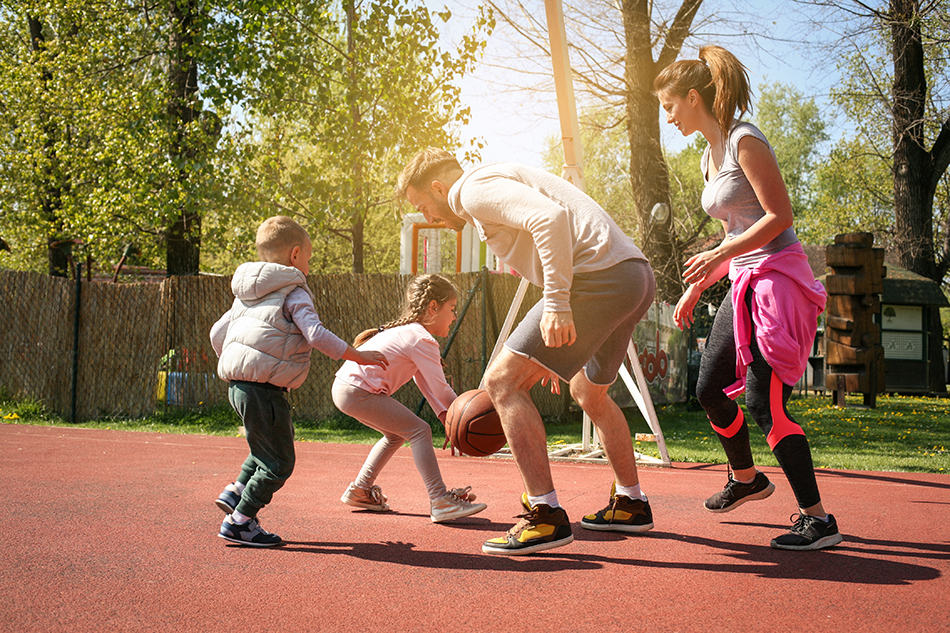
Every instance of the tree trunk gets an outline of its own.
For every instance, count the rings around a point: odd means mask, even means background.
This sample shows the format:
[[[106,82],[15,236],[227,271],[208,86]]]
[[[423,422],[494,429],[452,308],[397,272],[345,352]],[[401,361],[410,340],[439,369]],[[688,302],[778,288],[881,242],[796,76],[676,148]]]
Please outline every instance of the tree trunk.
[[[356,142],[350,145],[351,166],[353,179],[350,218],[350,230],[352,254],[352,273],[365,273],[364,253],[365,202],[362,160],[359,149],[360,143]],[[356,47],[354,37],[354,31],[357,21],[355,5],[353,0],[345,0],[345,7],[347,22],[347,63],[348,71],[347,101],[352,126],[351,134],[354,139],[360,139],[361,115],[357,98],[359,87],[358,75],[356,71]]]
[[[71,258],[72,241],[66,237],[63,230],[61,213],[62,205],[62,190],[57,178],[59,160],[56,151],[56,145],[59,133],[52,117],[46,117],[46,121],[43,125],[44,136],[43,149],[44,164],[36,169],[38,180],[36,184],[37,203],[42,217],[47,227],[47,246],[48,272],[49,276],[65,277],[69,275],[69,263]],[[33,15],[27,17],[32,49],[35,53],[40,54],[45,48],[46,39],[41,21]],[[44,88],[53,77],[47,61],[42,67],[41,77]]]
[[[669,176],[660,142],[659,103],[653,92],[653,81],[658,71],[676,58],[702,0],[684,0],[668,31],[658,61],[654,62],[651,32],[651,8],[653,3],[647,0],[622,0],[621,7],[625,39],[626,124],[630,148],[630,177],[637,221],[641,233],[638,240],[655,271],[658,299],[675,303],[683,289],[680,273],[679,255],[674,248],[672,214],[668,213],[665,220],[657,221],[651,217],[651,211],[656,203],[670,204]]]
[[[197,117],[197,63],[193,52],[197,44],[196,26],[199,8],[196,0],[168,0],[170,25],[168,70],[167,74],[169,94],[167,112],[170,135],[169,157],[178,167],[176,187],[183,193],[188,191],[189,168],[196,154],[196,149],[190,145],[186,134],[187,128]],[[172,220],[166,231],[166,269],[168,275],[195,275],[199,270],[201,223],[199,210],[191,196],[183,195],[178,214]]]
[[[933,165],[930,152],[925,148],[924,118],[926,106],[927,84],[924,66],[924,54],[920,27],[919,2],[915,0],[890,0],[890,9],[893,62],[894,66],[893,93],[893,129],[894,162],[893,171],[895,215],[895,245],[902,267],[940,283],[937,275],[933,231],[933,193],[931,185],[933,178]],[[929,387],[932,392],[945,392],[946,386],[942,360],[942,328],[932,322],[928,326],[938,326],[928,338],[928,356],[930,360]]]

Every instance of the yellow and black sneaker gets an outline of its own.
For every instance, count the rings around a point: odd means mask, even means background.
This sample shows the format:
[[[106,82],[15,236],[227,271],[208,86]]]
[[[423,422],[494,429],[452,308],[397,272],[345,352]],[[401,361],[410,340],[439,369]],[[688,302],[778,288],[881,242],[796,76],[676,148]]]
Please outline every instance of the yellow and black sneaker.
[[[602,531],[615,531],[635,533],[644,532],[653,528],[653,518],[649,502],[638,499],[633,499],[621,494],[611,494],[610,504],[605,508],[595,513],[584,516],[581,522],[581,526],[586,529]]]
[[[482,547],[482,553],[497,555],[525,555],[562,546],[574,541],[569,519],[562,507],[553,508],[545,504],[540,504],[529,508],[524,495],[521,504],[529,509],[525,514],[519,515],[520,521],[511,528],[505,536],[491,539],[485,542]]]

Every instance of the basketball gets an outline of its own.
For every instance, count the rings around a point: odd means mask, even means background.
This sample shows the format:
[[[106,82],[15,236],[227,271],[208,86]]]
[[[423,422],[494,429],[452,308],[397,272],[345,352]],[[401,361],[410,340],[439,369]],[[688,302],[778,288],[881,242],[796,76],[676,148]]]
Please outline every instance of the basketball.
[[[449,408],[446,415],[446,434],[453,446],[463,454],[471,456],[485,456],[493,454],[505,445],[506,441],[499,417],[486,391],[482,389],[474,389],[459,395]]]

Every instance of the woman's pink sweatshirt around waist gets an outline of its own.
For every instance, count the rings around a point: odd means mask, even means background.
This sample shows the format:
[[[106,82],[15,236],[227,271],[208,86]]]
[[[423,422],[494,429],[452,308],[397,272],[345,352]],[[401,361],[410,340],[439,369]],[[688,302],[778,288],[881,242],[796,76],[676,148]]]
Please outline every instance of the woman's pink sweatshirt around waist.
[[[821,283],[815,279],[801,244],[796,243],[769,256],[753,268],[731,266],[729,275],[732,285],[731,295],[734,312],[734,332],[737,354],[736,376],[738,380],[723,391],[732,399],[744,392],[748,365],[753,362],[750,347],[752,328],[754,322],[757,343],[762,354],[780,380],[787,385],[794,385],[804,373],[817,330],[817,318],[825,309],[826,293]],[[749,287],[754,292],[751,313],[747,308],[745,298]]]

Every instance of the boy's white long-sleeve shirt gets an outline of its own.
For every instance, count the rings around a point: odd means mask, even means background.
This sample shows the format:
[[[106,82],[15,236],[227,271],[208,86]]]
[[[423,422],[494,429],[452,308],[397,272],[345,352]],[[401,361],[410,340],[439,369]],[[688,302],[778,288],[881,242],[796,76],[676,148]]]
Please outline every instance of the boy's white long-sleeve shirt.
[[[603,270],[628,259],[646,259],[642,252],[605,211],[595,201],[569,182],[545,171],[513,163],[499,163],[481,166],[467,171],[450,187],[448,202],[454,214],[474,225],[479,235],[499,258],[542,289],[545,311],[570,312],[569,297],[574,274]]]
[[[374,394],[391,395],[411,379],[415,382],[437,416],[445,412],[456,397],[455,392],[447,382],[443,370],[439,345],[435,338],[418,322],[386,329],[375,335],[359,347],[360,350],[375,350],[383,353],[390,364],[385,368],[374,365],[360,365],[352,361],[345,361],[336,374],[337,378],[346,383]]]

